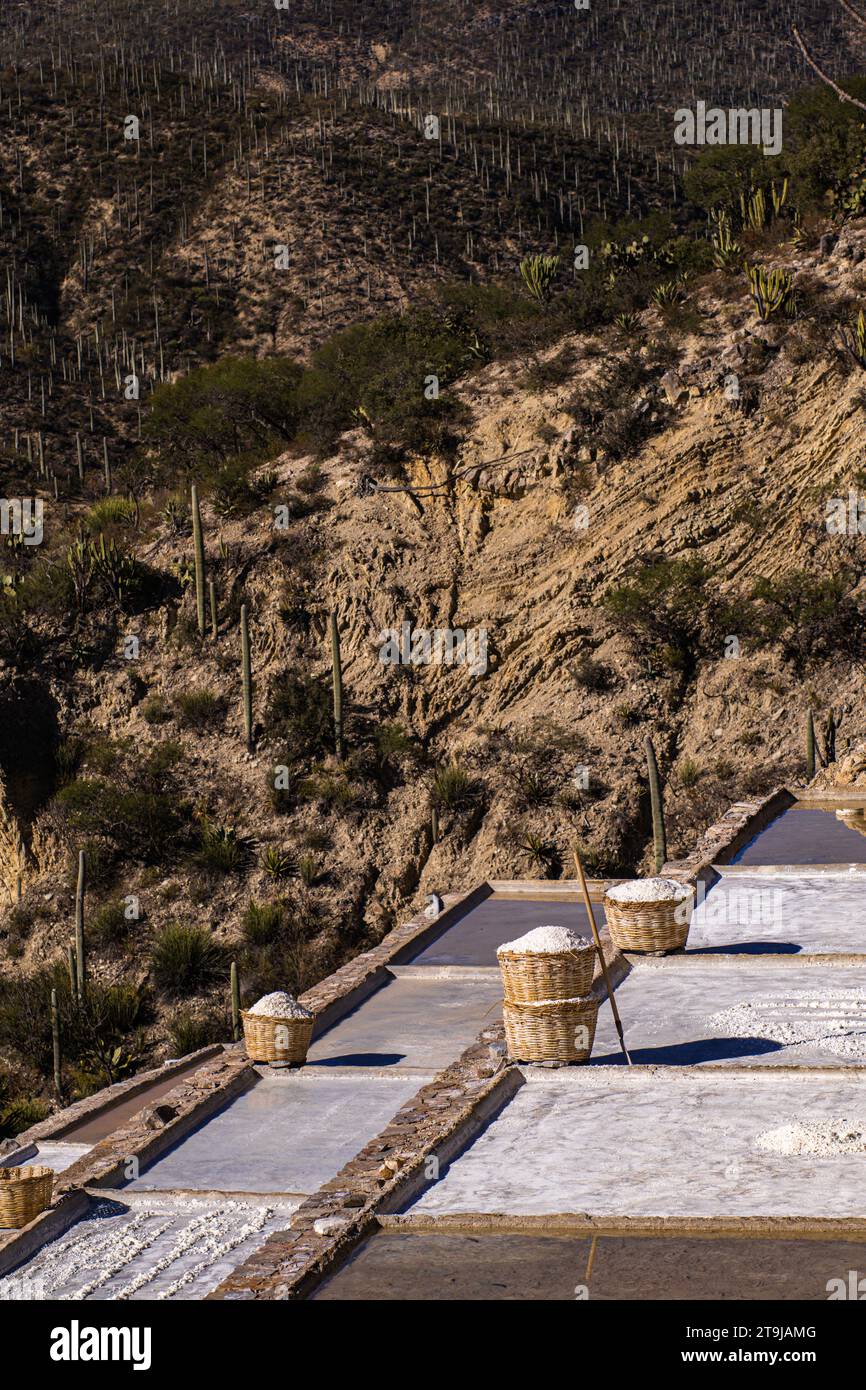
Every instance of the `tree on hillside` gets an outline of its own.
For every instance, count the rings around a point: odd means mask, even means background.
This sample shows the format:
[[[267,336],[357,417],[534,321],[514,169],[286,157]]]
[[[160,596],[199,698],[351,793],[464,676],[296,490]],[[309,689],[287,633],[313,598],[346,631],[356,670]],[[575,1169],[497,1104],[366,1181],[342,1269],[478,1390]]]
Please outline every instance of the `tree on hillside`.
[[[846,92],[822,69],[815,59],[803,38],[798,27],[793,24],[792,31],[796,42],[808,64],[821,80],[836,93],[840,100],[851,104],[866,112],[866,103]],[[860,14],[848,0],[837,0],[841,6],[862,29],[866,30],[866,16]]]

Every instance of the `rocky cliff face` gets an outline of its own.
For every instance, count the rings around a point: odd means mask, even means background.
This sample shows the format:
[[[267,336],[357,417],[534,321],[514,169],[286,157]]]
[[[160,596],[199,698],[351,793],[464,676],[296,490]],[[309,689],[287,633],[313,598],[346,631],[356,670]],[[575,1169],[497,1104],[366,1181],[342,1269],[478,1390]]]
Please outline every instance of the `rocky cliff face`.
[[[733,601],[762,576],[859,570],[862,539],[827,532],[826,503],[858,487],[862,385],[826,337],[805,342],[803,325],[761,326],[744,294],[713,276],[690,290],[690,314],[678,320],[647,309],[630,343],[613,336],[573,336],[528,363],[498,363],[478,373],[461,390],[471,418],[452,473],[438,460],[415,464],[407,485],[371,483],[370,440],[357,430],[321,468],[316,508],[284,534],[274,527],[274,509],[310,471],[311,459],[292,452],[277,460],[272,504],[239,521],[203,512],[208,563],[229,603],[242,592],[251,610],[257,750],[246,752],[241,727],[239,632],[229,617],[215,642],[190,645],[185,635],[193,610],[190,539],[156,525],[142,558],[182,580],[181,606],[128,620],[140,654],[130,661],[117,649],[87,675],[42,671],[65,733],[86,727],[143,752],[170,735],[184,747],[184,788],[198,810],[236,825],[261,846],[315,844],[318,886],[304,890],[322,910],[308,964],[375,939],[429,890],[455,889],[487,877],[567,875],[570,846],[579,841],[593,867],[625,873],[648,866],[649,834],[642,739],[651,732],[664,768],[671,854],[679,853],[726,800],[803,774],[805,709],[837,711],[840,750],[866,736],[858,666],[843,655],[800,669],[735,625],[684,672],[638,646],[613,623],[604,603],[611,588],[656,556],[701,557],[711,568],[710,590]],[[349,749],[369,722],[399,724],[415,749],[374,795],[325,759],[319,780],[287,814],[273,812],[266,785],[280,753],[266,723],[269,700],[288,670],[330,678],[327,615],[334,612],[341,635]],[[4,821],[1,875],[11,890],[27,842],[26,901],[39,904],[39,918],[23,946],[27,962],[49,959],[69,934],[70,892],[56,880],[63,854],[51,811],[30,809],[19,832],[15,812]],[[242,906],[269,890],[261,869],[222,881],[205,899],[181,867],[167,875],[131,868],[120,885],[145,903],[149,929],[178,915],[207,920],[226,943],[235,939]],[[647,365],[646,378],[616,402],[623,430],[647,415],[640,446],[621,457],[604,433],[581,424],[580,400],[629,356]],[[382,662],[382,645],[405,624],[416,631],[484,633],[486,665]],[[848,232],[830,254],[801,253],[795,267],[813,300],[830,306],[860,291],[863,233]],[[207,688],[223,704],[225,716],[194,732],[147,722],[149,701]],[[431,789],[436,770],[458,761],[476,783],[462,808],[441,807],[438,839],[431,832]]]

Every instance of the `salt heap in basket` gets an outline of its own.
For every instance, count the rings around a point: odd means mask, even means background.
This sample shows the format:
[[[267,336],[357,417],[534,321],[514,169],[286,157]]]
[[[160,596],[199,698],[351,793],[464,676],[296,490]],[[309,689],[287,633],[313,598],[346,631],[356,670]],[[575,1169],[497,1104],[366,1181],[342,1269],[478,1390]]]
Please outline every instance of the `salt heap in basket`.
[[[264,996],[248,1010],[241,1011],[246,1049],[251,1061],[302,1065],[306,1059],[313,1028],[314,1015],[289,994],[281,990]]]
[[[590,1057],[599,1003],[591,993],[596,948],[591,942],[560,925],[546,925],[534,929],[515,941],[503,943],[496,952],[502,973],[505,998],[503,1009],[509,1058],[529,1062],[586,1062]]]
[[[693,891],[691,887],[669,878],[653,877],[623,883],[606,890],[604,904],[609,934],[614,945],[621,951],[658,954],[681,949],[685,946],[689,930],[693,906]]]

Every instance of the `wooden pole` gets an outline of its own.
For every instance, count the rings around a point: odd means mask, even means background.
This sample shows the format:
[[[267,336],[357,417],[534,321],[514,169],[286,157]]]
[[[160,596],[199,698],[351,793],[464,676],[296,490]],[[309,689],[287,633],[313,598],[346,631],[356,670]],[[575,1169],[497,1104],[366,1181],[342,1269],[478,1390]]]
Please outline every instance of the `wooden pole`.
[[[612,1012],[622,1051],[629,1067],[632,1062],[625,1043],[623,1029],[610,981],[582,864],[576,848],[573,855],[576,870],[591,927]]]

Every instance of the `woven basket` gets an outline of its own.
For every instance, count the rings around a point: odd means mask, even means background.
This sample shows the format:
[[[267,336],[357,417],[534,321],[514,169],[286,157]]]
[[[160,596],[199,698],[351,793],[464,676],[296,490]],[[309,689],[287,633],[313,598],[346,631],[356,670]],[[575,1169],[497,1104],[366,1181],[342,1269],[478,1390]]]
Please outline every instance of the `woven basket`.
[[[51,1168],[43,1166],[0,1167],[0,1227],[20,1228],[25,1226],[50,1205],[52,1198],[54,1173]]]
[[[314,1019],[283,1018],[251,1013],[245,1010],[241,1010],[246,1050],[250,1061],[269,1062],[278,1062],[301,1065],[305,1062],[311,1039]]]
[[[511,1003],[529,1003],[554,1000],[569,1000],[590,994],[596,957],[595,947],[589,944],[586,949],[573,951],[532,953],[526,952],[498,951],[497,956],[502,974],[505,999]]]
[[[509,1060],[529,1062],[555,1061],[580,1063],[589,1061],[595,1034],[599,1001],[592,995],[582,998],[547,1003],[523,1004],[503,1002],[503,1012]]]
[[[604,901],[608,929],[612,942],[619,950],[627,952],[662,953],[681,949],[686,945],[693,906],[693,896],[688,899],[666,899],[659,901],[619,901],[606,895]]]

